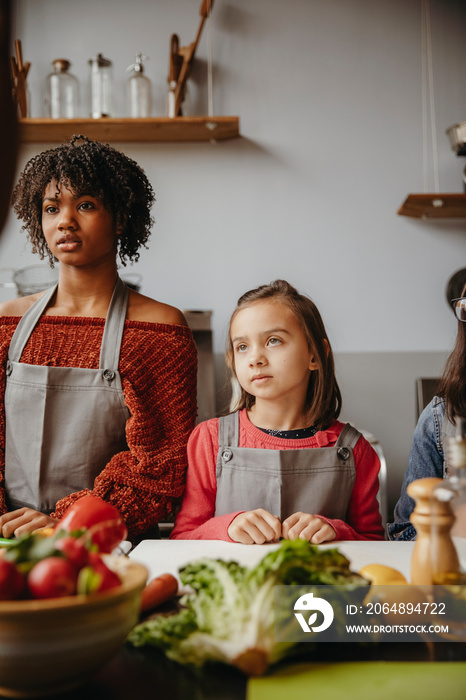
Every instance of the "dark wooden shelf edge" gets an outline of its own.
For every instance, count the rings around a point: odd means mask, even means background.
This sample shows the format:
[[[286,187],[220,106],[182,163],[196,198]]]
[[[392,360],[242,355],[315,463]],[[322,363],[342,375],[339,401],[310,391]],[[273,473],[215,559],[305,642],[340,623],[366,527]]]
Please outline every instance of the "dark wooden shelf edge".
[[[20,119],[20,140],[24,143],[60,142],[68,139],[75,134],[82,134],[92,139],[116,142],[204,142],[224,140],[239,137],[239,116],[200,116],[198,117],[177,117],[172,119],[167,117],[134,119],[126,118],[82,119],[56,119],[36,118]]]
[[[398,210],[397,214],[413,218],[430,219],[439,219],[466,218],[466,193],[453,194],[435,193],[428,193],[424,194],[410,194],[406,199]]]

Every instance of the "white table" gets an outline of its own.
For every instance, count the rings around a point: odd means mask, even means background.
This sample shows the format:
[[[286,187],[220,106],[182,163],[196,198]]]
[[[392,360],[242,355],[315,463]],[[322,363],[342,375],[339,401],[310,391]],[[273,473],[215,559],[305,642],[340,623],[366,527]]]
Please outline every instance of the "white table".
[[[170,573],[177,576],[179,568],[188,563],[204,557],[220,558],[226,560],[235,560],[245,566],[253,566],[271,550],[280,546],[275,544],[265,545],[245,545],[215,540],[163,540],[145,540],[135,547],[129,556],[147,567],[149,571],[149,580],[163,573]],[[398,569],[410,581],[410,563],[414,542],[370,541],[343,541],[320,546],[326,548],[336,548],[349,559],[352,571],[358,572],[366,564],[382,564]],[[455,542],[463,569],[466,569],[466,539],[455,537]]]

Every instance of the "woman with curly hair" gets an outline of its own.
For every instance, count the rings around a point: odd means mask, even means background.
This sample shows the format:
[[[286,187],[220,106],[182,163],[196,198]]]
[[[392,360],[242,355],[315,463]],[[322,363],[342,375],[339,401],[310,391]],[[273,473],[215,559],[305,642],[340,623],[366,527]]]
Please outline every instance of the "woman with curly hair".
[[[117,262],[136,261],[150,234],[153,190],[144,172],[133,160],[111,147],[76,135],[71,141],[35,156],[28,162],[13,193],[13,207],[28,234],[33,251],[59,265],[59,284],[46,292],[11,300],[0,305],[0,530],[5,538],[54,524],[74,501],[91,493],[115,505],[121,513],[132,539],[147,532],[174,513],[184,488],[187,439],[194,425],[196,406],[196,350],[191,333],[180,310],[144,296],[124,285],[117,272]]]

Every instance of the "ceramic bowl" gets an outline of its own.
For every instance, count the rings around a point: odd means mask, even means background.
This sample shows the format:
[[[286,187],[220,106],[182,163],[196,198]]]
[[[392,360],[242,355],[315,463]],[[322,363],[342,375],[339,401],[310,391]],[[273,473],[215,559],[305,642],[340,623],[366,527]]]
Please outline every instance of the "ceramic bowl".
[[[0,602],[0,695],[10,697],[32,697],[49,696],[72,688],[86,681],[89,675],[105,663],[122,648],[129,631],[138,621],[141,592],[147,580],[147,571],[144,566],[123,556],[109,556],[104,559],[109,566],[118,572],[122,580],[121,586],[101,594],[72,596],[62,598]]]

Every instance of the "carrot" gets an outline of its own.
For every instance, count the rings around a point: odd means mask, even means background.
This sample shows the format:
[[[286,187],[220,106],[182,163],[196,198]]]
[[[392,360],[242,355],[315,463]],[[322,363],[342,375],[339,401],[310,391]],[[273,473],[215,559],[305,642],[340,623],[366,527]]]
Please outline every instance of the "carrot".
[[[154,608],[169,600],[173,596],[178,592],[178,581],[173,575],[166,573],[168,574],[163,574],[151,580],[142,591],[141,599],[140,612],[146,612]]]

